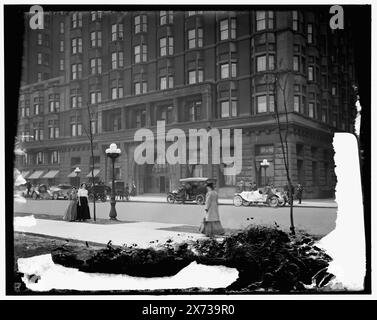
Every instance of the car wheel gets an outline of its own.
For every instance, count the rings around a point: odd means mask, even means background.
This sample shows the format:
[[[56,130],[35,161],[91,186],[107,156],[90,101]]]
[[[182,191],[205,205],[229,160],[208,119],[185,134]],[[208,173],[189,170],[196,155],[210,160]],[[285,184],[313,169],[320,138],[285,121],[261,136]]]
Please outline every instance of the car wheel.
[[[106,202],[107,198],[106,195],[102,195],[101,197],[101,201],[104,202]]]
[[[278,197],[275,196],[271,197],[268,201],[268,205],[271,207],[276,207],[280,204],[279,203]]]
[[[283,198],[279,198],[278,201],[278,206],[280,207],[284,207],[286,204],[286,200]]]
[[[169,194],[167,197],[167,202],[171,204],[173,204],[175,201],[175,199],[173,195]]]
[[[205,199],[203,195],[199,195],[195,198],[197,199],[195,200],[198,205],[203,205],[205,203]]]
[[[93,202],[94,200],[94,195],[93,194],[89,194],[88,199],[89,201]]]
[[[32,199],[35,200],[37,200],[38,196],[35,192],[32,194]]]
[[[237,195],[236,195],[233,200],[234,207],[235,206],[237,207],[242,206],[243,202],[243,200],[241,196]]]
[[[54,193],[53,195],[53,199],[56,200],[58,200],[59,197],[57,193]]]

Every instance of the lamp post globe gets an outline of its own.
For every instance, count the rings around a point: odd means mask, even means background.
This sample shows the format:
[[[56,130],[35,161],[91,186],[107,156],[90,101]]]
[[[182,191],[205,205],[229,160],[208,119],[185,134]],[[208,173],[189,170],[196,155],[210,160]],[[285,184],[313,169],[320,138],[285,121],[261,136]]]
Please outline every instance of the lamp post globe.
[[[117,220],[117,214],[115,206],[116,206],[115,193],[115,160],[120,156],[121,152],[121,151],[114,142],[113,144],[110,144],[109,148],[105,150],[106,155],[112,160],[112,179],[111,198],[110,202],[111,206],[109,216],[111,220]]]
[[[81,172],[81,169],[78,167],[76,167],[74,171],[75,172],[78,183],[78,187],[80,187],[80,176],[79,176]]]

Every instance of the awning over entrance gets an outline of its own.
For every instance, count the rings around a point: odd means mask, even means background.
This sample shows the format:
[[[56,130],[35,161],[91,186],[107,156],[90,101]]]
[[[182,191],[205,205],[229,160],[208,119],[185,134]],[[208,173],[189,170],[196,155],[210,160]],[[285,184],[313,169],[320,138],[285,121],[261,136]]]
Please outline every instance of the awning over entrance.
[[[99,172],[100,174],[101,169],[95,169],[93,170],[94,176],[94,177],[98,176]],[[86,177],[90,178],[91,176],[92,178],[92,170],[91,170]]]
[[[39,179],[42,175],[44,172],[45,171],[35,171],[27,178],[30,179]]]
[[[56,177],[56,176],[59,172],[59,170],[51,170],[47,172],[43,177],[43,178],[52,179]]]
[[[22,171],[21,174],[23,178],[27,178],[27,177],[30,173],[30,171]]]
[[[77,176],[76,172],[75,171],[74,169],[67,177],[69,178],[73,178]]]

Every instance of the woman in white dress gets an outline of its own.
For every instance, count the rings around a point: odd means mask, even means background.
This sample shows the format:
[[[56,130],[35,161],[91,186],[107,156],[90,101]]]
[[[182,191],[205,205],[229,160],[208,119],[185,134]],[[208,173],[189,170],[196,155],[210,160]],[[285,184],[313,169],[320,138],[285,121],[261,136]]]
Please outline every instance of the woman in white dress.
[[[85,188],[87,187],[85,183],[82,183],[79,190],[78,191],[77,213],[77,220],[80,221],[85,221],[90,218],[90,213],[88,203],[88,190]]]

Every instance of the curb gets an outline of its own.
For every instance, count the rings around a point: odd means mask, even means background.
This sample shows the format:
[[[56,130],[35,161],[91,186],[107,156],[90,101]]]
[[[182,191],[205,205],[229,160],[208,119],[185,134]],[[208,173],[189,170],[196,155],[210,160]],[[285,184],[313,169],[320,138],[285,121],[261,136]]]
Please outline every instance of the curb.
[[[332,206],[306,205],[293,205],[293,207],[302,208],[330,208],[328,209],[334,208],[338,209],[338,206]],[[169,204],[168,202],[152,200],[148,201],[148,200],[132,200],[123,202],[132,202],[137,203],[135,202],[146,203],[154,203],[165,204]],[[233,207],[233,203],[223,203],[219,202],[219,205],[232,205]],[[191,203],[185,203],[188,204],[196,204],[193,202]],[[284,206],[287,208],[290,206]]]

